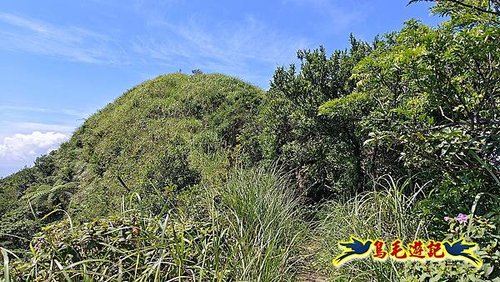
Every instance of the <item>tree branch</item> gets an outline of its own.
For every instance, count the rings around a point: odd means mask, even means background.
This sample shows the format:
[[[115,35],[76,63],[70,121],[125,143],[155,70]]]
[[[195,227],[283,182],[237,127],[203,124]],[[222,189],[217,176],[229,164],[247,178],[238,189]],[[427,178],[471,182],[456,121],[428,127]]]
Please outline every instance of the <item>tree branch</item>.
[[[457,0],[441,0],[441,1],[445,2],[446,1],[471,9],[484,13],[500,16],[500,11],[497,10],[493,11],[477,6],[470,4]],[[439,0],[411,0],[408,2],[408,6],[409,5],[416,2],[438,2]],[[495,4],[498,4],[497,1],[494,1]]]

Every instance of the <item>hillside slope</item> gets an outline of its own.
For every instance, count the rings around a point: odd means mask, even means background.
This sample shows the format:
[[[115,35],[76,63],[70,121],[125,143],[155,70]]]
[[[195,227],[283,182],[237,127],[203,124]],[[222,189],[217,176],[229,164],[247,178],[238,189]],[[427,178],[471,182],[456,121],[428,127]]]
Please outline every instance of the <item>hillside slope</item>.
[[[89,118],[60,149],[37,159],[34,166],[0,180],[0,213],[5,214],[0,221],[0,242],[7,247],[21,247],[26,241],[11,235],[29,239],[44,224],[60,219],[65,215],[57,209],[67,210],[72,217],[83,220],[113,213],[120,208],[122,201],[135,192],[139,195],[147,195],[142,202],[146,209],[156,213],[172,207],[168,204],[172,196],[203,182],[216,183],[225,177],[226,168],[237,162],[245,163],[259,158],[260,154],[255,135],[255,117],[264,92],[237,79],[217,74],[190,76],[178,73],[158,77],[134,88]]]

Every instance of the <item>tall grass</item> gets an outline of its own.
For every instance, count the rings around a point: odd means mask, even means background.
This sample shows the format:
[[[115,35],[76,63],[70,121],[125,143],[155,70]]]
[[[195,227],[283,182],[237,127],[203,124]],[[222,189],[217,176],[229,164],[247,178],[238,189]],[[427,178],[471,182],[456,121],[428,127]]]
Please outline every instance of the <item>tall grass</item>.
[[[301,262],[300,249],[308,230],[302,219],[301,208],[297,197],[290,188],[286,177],[274,170],[270,172],[260,168],[248,170],[238,170],[231,174],[227,182],[221,190],[211,190],[215,199],[212,211],[212,216],[220,225],[227,226],[229,234],[234,240],[234,244],[230,246],[231,250],[231,261],[235,279],[246,281],[280,281],[287,280],[292,281],[297,273]]]
[[[197,190],[201,195],[201,203],[207,210],[203,219],[199,220],[198,207],[190,215],[186,207],[171,209],[163,215],[152,215],[141,209],[141,197],[136,194],[130,196],[128,201],[123,200],[122,209],[113,216],[73,225],[69,216],[61,222],[44,227],[41,233],[37,234],[31,242],[31,253],[27,259],[10,261],[6,250],[2,249],[4,263],[2,281],[288,281],[293,281],[297,271],[297,265],[301,262],[300,249],[307,228],[301,218],[301,212],[297,198],[291,191],[285,178],[275,171],[266,171],[262,169],[232,171],[224,186]]]
[[[341,253],[338,242],[348,240],[351,235],[364,239],[382,239],[389,242],[397,238],[407,242],[419,238],[426,237],[425,225],[423,221],[412,214],[412,208],[423,188],[417,185],[411,188],[410,181],[395,180],[387,175],[373,181],[373,190],[360,194],[346,202],[332,201],[323,205],[319,212],[320,221],[316,229],[313,247],[317,249],[318,253],[315,260],[316,264],[314,267],[322,271],[333,281],[398,281],[401,276],[401,264],[390,260],[384,262],[374,261],[367,259],[352,261],[337,269],[331,263],[333,259]]]

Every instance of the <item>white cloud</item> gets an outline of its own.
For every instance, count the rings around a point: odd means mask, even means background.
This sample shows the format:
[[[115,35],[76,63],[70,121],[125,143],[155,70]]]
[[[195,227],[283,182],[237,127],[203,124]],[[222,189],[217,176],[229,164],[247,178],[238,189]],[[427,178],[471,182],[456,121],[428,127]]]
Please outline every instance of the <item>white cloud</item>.
[[[68,139],[68,135],[58,132],[52,132],[52,131],[43,133],[39,131],[35,131],[30,134],[15,134],[12,136],[5,137],[0,145],[0,162],[9,161],[22,161],[26,162],[34,160],[38,155],[46,154],[55,149],[63,142]]]
[[[11,50],[19,50],[30,53],[62,57],[72,61],[88,63],[123,63],[125,59],[120,56],[121,48],[114,44],[110,37],[90,30],[72,26],[57,26],[38,20],[22,17],[7,13],[0,13],[0,48]]]

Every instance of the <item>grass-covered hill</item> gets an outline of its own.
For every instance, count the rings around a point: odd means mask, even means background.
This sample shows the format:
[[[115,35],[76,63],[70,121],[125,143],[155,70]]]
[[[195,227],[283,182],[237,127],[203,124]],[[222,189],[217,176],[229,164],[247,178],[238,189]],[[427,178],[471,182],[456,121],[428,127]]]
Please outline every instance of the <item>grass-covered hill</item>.
[[[171,74],[147,81],[129,91],[86,120],[70,139],[57,150],[46,156],[38,158],[34,166],[0,180],[0,233],[30,238],[39,228],[35,218],[42,219],[44,223],[62,218],[63,212],[50,213],[57,209],[63,209],[76,218],[84,220],[106,215],[120,209],[124,195],[129,195],[134,192],[144,196],[143,203],[152,213],[173,208],[167,204],[173,194],[178,193],[202,182],[217,181],[225,177],[226,168],[237,162],[245,163],[259,157],[255,144],[255,117],[263,96],[263,91],[237,79],[218,74],[198,75]],[[16,248],[27,242],[2,236],[2,240],[11,241]],[[2,245],[11,246],[3,241]]]

